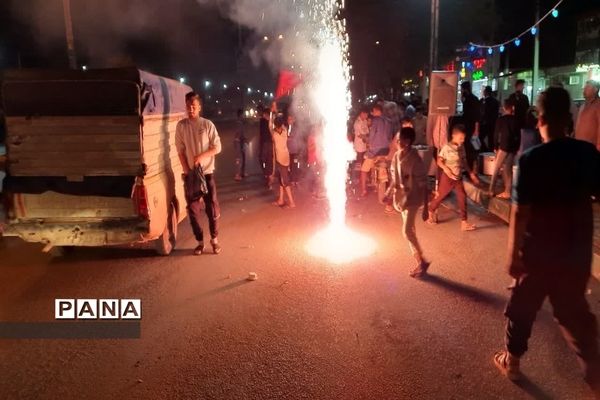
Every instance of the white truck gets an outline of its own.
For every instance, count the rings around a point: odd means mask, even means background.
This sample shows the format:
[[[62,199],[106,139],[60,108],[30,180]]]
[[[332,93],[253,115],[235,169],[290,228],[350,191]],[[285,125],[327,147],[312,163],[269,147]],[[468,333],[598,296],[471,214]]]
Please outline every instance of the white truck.
[[[6,115],[7,175],[3,186],[7,202],[8,222],[3,236],[17,236],[26,241],[46,243],[45,251],[55,246],[145,245],[151,242],[159,254],[168,255],[176,245],[178,223],[186,217],[181,166],[175,146],[175,128],[178,121],[185,117],[185,95],[191,88],[178,82],[132,68],[77,71],[25,70],[5,71],[1,86],[3,105]]]

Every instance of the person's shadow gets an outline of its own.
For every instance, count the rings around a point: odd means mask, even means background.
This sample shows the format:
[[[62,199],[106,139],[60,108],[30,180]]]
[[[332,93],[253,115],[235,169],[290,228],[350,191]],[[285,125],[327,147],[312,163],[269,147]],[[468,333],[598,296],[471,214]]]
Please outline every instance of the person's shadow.
[[[506,299],[493,293],[488,292],[457,282],[435,275],[426,274],[422,279],[423,282],[435,285],[445,290],[459,295],[477,303],[488,305],[494,308],[503,309],[506,303]]]
[[[526,376],[522,376],[520,380],[513,383],[520,388],[530,396],[537,400],[552,400],[553,398],[540,387]]]

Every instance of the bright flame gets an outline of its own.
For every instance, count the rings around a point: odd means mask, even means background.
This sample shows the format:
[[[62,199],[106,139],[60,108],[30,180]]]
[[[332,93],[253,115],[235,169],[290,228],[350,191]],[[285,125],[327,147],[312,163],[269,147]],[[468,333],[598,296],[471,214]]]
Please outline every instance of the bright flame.
[[[349,89],[350,70],[347,56],[348,52],[348,40],[345,30],[345,22],[334,18],[338,10],[338,3],[334,0],[329,0],[324,5],[322,23],[325,25],[319,38],[322,43],[319,53],[318,78],[313,95],[315,103],[322,112],[323,122],[323,156],[326,164],[325,183],[329,205],[329,226],[313,237],[306,247],[312,255],[324,257],[335,263],[343,263],[371,254],[375,247],[375,242],[350,230],[345,224],[346,210],[346,186],[347,162],[356,156],[346,137],[348,114],[351,104],[351,97]]]
[[[313,236],[306,245],[306,249],[308,253],[316,257],[324,258],[334,264],[341,264],[348,263],[356,259],[364,257],[373,253],[376,247],[375,242],[371,239],[351,230],[345,225],[338,226],[331,224]]]

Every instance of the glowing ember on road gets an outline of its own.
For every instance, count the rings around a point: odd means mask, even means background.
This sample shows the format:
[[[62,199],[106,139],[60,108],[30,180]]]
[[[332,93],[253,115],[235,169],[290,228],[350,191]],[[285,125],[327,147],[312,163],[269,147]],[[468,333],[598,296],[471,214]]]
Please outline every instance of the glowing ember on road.
[[[376,248],[375,241],[352,230],[345,225],[335,225],[331,224],[313,236],[306,245],[306,249],[308,253],[316,257],[324,258],[332,263],[337,264],[348,263],[352,261],[372,254]]]
[[[307,245],[307,250],[313,255],[323,257],[335,263],[344,263],[371,254],[375,248],[375,242],[350,230],[345,224],[346,208],[346,178],[348,161],[355,158],[354,150],[346,137],[348,114],[351,104],[349,85],[350,70],[348,62],[348,40],[345,28],[345,21],[333,18],[343,6],[334,0],[330,0],[322,4],[321,13],[323,27],[318,38],[322,44],[319,49],[318,76],[312,98],[322,112],[323,122],[323,156],[326,164],[325,183],[329,205],[329,226],[315,235]]]

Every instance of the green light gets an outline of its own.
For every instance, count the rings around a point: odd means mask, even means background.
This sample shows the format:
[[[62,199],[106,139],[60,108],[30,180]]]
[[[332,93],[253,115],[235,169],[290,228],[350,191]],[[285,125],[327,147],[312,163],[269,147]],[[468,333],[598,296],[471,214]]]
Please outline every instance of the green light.
[[[557,9],[553,9],[552,11],[552,15],[554,18],[558,18],[559,14],[559,11]]]
[[[473,80],[480,80],[484,78],[484,72],[481,70],[476,70],[472,75]]]

